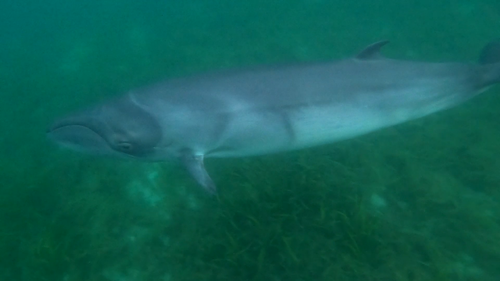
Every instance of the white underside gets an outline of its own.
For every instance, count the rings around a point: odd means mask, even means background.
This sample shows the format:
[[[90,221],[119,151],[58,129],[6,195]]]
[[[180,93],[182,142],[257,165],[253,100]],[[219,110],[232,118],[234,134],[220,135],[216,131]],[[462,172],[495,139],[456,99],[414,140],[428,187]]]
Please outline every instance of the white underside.
[[[394,99],[394,103],[388,102],[392,105],[381,109],[378,102],[368,100],[364,103],[350,101],[343,103],[308,106],[279,114],[273,113],[251,112],[244,114],[238,114],[232,121],[217,145],[213,153],[209,152],[207,157],[238,157],[273,153],[294,150],[326,144],[362,135],[378,129],[394,125],[439,111],[457,104],[455,94],[445,95],[440,98],[423,101],[420,97],[426,97],[426,92],[436,90],[431,88],[419,88],[402,92],[385,93],[385,98]],[[288,129],[283,116],[285,113],[293,130]],[[406,96],[414,99],[400,99]]]
[[[380,128],[396,124],[406,120],[406,114],[389,118],[373,111],[346,107],[323,106],[305,108],[292,113],[288,117],[292,128],[287,128],[282,117],[269,114],[251,114],[241,115],[233,121],[218,146],[223,147],[228,147],[228,149],[221,149],[207,155],[211,157],[238,157],[273,153],[293,150],[325,144],[358,136]]]

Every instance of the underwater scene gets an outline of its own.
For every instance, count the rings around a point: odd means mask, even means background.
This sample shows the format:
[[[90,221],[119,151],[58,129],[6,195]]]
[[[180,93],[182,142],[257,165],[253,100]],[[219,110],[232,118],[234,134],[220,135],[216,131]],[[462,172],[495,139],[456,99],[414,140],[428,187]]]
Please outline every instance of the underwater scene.
[[[160,80],[225,69],[251,68],[255,66],[335,60],[352,57],[374,42],[390,40],[381,53],[391,59],[430,62],[477,62],[483,47],[500,36],[500,4],[499,0],[346,1],[324,0],[250,0],[124,1],[0,0],[0,156],[0,280],[41,281],[347,281],[500,280],[500,86],[496,85],[456,107],[349,139],[304,149],[256,156],[205,159],[205,168],[217,186],[217,195],[209,195],[177,161],[148,162],[97,156],[61,148],[47,138],[47,130],[56,118]]]

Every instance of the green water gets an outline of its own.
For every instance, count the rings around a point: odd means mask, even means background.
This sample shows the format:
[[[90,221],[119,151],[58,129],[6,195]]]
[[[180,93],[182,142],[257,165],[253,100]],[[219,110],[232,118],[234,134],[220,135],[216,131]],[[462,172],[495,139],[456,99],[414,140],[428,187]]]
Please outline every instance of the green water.
[[[45,140],[45,129],[57,116],[156,79],[221,68],[280,62],[323,60],[345,57],[382,38],[393,41],[383,52],[393,58],[435,61],[475,61],[483,44],[499,36],[500,6],[497,0],[459,1],[432,0],[412,1],[228,1],[22,1],[2,0],[0,4],[0,156],[0,280],[204,281],[229,280],[233,281],[406,280],[500,280],[500,87],[496,87],[460,107],[348,141],[298,152],[243,159],[208,159],[206,166],[219,187],[219,198],[208,198],[183,170],[170,163],[144,164],[96,158],[59,149]]]

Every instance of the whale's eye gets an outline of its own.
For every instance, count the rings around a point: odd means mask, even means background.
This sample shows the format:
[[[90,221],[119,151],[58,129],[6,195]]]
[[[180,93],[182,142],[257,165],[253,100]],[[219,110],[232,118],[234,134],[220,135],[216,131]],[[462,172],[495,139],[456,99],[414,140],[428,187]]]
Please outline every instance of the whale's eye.
[[[132,151],[134,147],[132,143],[123,141],[121,142],[116,143],[116,148],[121,151],[126,152],[130,152]]]

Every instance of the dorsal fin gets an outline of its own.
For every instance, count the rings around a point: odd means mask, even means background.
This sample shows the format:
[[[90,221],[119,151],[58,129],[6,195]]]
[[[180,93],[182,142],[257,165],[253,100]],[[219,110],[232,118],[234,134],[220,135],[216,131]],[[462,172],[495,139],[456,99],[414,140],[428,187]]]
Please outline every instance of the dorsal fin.
[[[480,64],[488,64],[499,63],[500,61],[500,39],[495,39],[497,40],[492,41],[485,46],[481,52],[479,60]]]
[[[381,59],[383,58],[381,54],[380,53],[380,49],[390,41],[387,40],[383,40],[385,41],[380,41],[372,44],[363,49],[355,58],[359,60],[370,60]]]

